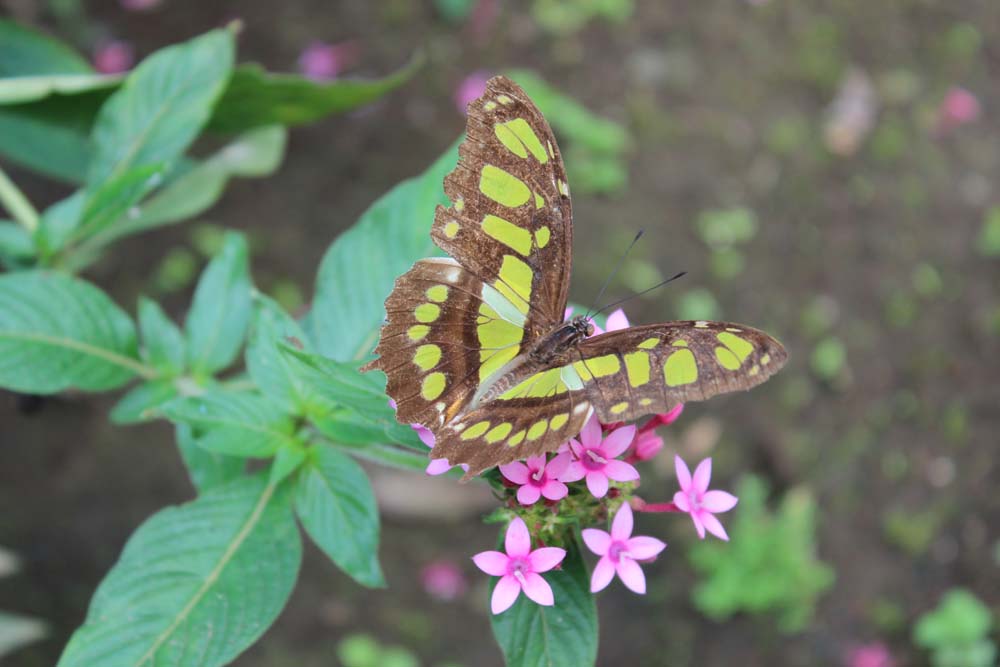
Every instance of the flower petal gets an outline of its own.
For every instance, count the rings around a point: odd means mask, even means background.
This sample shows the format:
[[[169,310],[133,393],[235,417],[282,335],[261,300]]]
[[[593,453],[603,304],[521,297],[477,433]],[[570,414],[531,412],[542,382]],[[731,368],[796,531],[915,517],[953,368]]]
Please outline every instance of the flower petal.
[[[568,489],[566,485],[560,481],[551,479],[550,478],[541,489],[541,493],[547,500],[556,501],[560,500],[568,495]]]
[[[712,490],[705,493],[701,503],[702,508],[712,513],[720,513],[728,511],[734,507],[738,501],[737,497],[727,492],[719,490]]]
[[[518,489],[517,495],[517,499],[520,504],[526,506],[532,505],[538,501],[541,493],[538,487],[529,484],[525,484]]]
[[[578,461],[572,461],[564,473],[558,477],[559,481],[569,483],[578,481],[586,476],[586,470],[582,464]]]
[[[589,528],[582,530],[582,536],[585,544],[592,552],[600,556],[604,556],[607,552],[610,546],[612,539],[609,533],[599,529]]]
[[[485,573],[494,576],[502,576],[506,574],[509,559],[506,554],[498,551],[484,551],[473,556],[472,558],[476,566]]]
[[[440,459],[432,459],[425,470],[426,474],[433,476],[441,475],[449,471],[454,466],[451,466],[447,459],[442,458]]]
[[[523,556],[527,556],[531,549],[530,535],[526,525],[520,517],[515,517],[508,526],[505,538],[505,549],[508,556],[512,557]]]
[[[530,475],[545,468],[546,464],[546,454],[542,454],[537,456],[528,457],[525,462]]]
[[[642,594],[646,593],[646,585],[644,573],[638,563],[629,558],[625,557],[620,559],[615,568],[619,577],[626,586],[635,593]]]
[[[630,464],[620,460],[616,459],[607,462],[603,472],[611,479],[620,482],[624,482],[636,480],[640,477],[638,470]]]
[[[615,567],[610,558],[603,556],[598,562],[593,570],[590,591],[595,593],[606,588],[613,578],[615,573]]]
[[[588,489],[595,498],[601,498],[605,496],[608,490],[608,478],[603,472],[591,472],[586,475],[586,482]]]
[[[526,574],[523,589],[527,597],[540,605],[547,606],[552,606],[554,603],[554,598],[552,590],[550,586],[541,575],[532,572]]]
[[[595,448],[599,446],[601,442],[601,433],[602,429],[595,412],[585,424],[580,434],[580,441],[585,448]],[[576,452],[578,456],[581,454]]]
[[[521,590],[521,586],[517,579],[509,575],[500,578],[493,591],[491,602],[491,610],[493,614],[499,614],[508,609],[516,600]]]
[[[688,495],[684,491],[679,491],[674,494],[673,501],[677,508],[684,512],[691,512]]]
[[[686,464],[679,456],[675,455],[675,470],[681,490],[687,494],[692,482],[690,471]]]
[[[656,538],[647,536],[638,536],[632,538],[627,541],[627,549],[632,558],[636,560],[647,560],[655,557],[667,547],[666,543]]]
[[[528,556],[528,560],[531,566],[532,571],[537,572],[545,572],[550,570],[562,562],[566,555],[565,549],[554,547],[542,547],[534,551]]]
[[[700,512],[692,512],[688,515],[690,515],[695,526],[697,532],[700,539],[704,539],[705,535],[705,527],[701,519],[704,513]]]
[[[631,508],[627,502],[621,505],[616,514],[612,523],[611,532],[611,538],[616,541],[627,541],[631,535],[633,528],[633,514]]]
[[[632,443],[635,438],[636,428],[633,424],[616,429],[606,437],[600,447],[605,457],[609,459],[613,459],[622,454]]]
[[[571,453],[575,459],[580,459],[584,454],[585,448],[581,442],[574,438],[571,438],[567,443]]]
[[[434,435],[430,430],[418,423],[411,424],[411,426],[416,432],[419,438],[424,444],[430,448],[435,446],[436,439]]]
[[[606,331],[614,331],[624,329],[629,327],[629,322],[623,310],[620,308],[612,312],[606,319]]]
[[[710,482],[712,467],[712,462],[711,458],[707,458],[700,463],[693,474],[692,483],[696,492],[699,496],[707,491]]]
[[[515,461],[510,463],[499,466],[501,474],[507,479],[515,484],[523,485],[527,483],[529,474],[529,469],[525,464],[519,461]]]
[[[713,535],[725,541],[729,540],[728,536],[723,526],[715,516],[708,512],[704,512],[699,518],[700,518],[706,530]]]
[[[570,453],[560,453],[547,463],[545,468],[546,474],[549,478],[558,479],[568,468],[574,459]]]
[[[684,409],[684,405],[682,402],[667,412],[659,415],[661,423],[664,425],[669,425],[679,418]]]

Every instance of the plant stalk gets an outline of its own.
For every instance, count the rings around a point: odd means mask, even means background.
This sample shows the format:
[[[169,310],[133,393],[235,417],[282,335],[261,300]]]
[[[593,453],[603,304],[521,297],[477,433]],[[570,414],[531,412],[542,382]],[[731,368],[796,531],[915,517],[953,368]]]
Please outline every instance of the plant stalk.
[[[0,201],[14,219],[33,235],[38,226],[40,217],[38,212],[19,188],[12,182],[4,171],[0,167]]]

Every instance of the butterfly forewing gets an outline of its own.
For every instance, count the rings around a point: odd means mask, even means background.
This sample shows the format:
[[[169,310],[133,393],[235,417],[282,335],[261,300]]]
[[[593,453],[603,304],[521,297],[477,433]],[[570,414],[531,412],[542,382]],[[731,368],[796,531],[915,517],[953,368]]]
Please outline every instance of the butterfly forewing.
[[[467,139],[460,145],[458,167],[445,178],[444,188],[453,205],[438,208],[431,233],[435,243],[485,283],[502,293],[524,316],[525,342],[531,341],[561,321],[567,297],[571,262],[571,206],[564,167],[554,136],[544,118],[522,89],[508,79],[498,76],[490,81],[484,95],[468,106]]]
[[[636,419],[647,414],[665,412],[680,403],[704,400],[719,394],[751,388],[765,381],[783,366],[787,358],[786,350],[777,340],[763,332],[740,324],[703,321],[680,321],[641,326],[606,333],[583,341],[577,348],[579,359],[573,365],[600,420],[606,423]]]

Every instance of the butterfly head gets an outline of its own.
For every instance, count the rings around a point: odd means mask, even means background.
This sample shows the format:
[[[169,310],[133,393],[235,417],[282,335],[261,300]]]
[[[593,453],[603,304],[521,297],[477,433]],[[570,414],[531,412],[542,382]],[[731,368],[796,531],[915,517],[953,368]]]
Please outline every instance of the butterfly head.
[[[595,326],[592,320],[585,316],[578,316],[570,319],[570,324],[577,333],[582,337],[588,337],[593,335],[595,331]]]

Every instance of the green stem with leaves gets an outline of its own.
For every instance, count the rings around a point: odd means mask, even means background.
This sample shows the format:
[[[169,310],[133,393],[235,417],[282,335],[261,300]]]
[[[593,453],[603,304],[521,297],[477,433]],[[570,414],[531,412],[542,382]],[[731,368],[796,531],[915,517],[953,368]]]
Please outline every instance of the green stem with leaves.
[[[39,214],[24,194],[10,179],[0,167],[0,201],[14,219],[26,229],[32,235],[38,227],[40,218]]]

